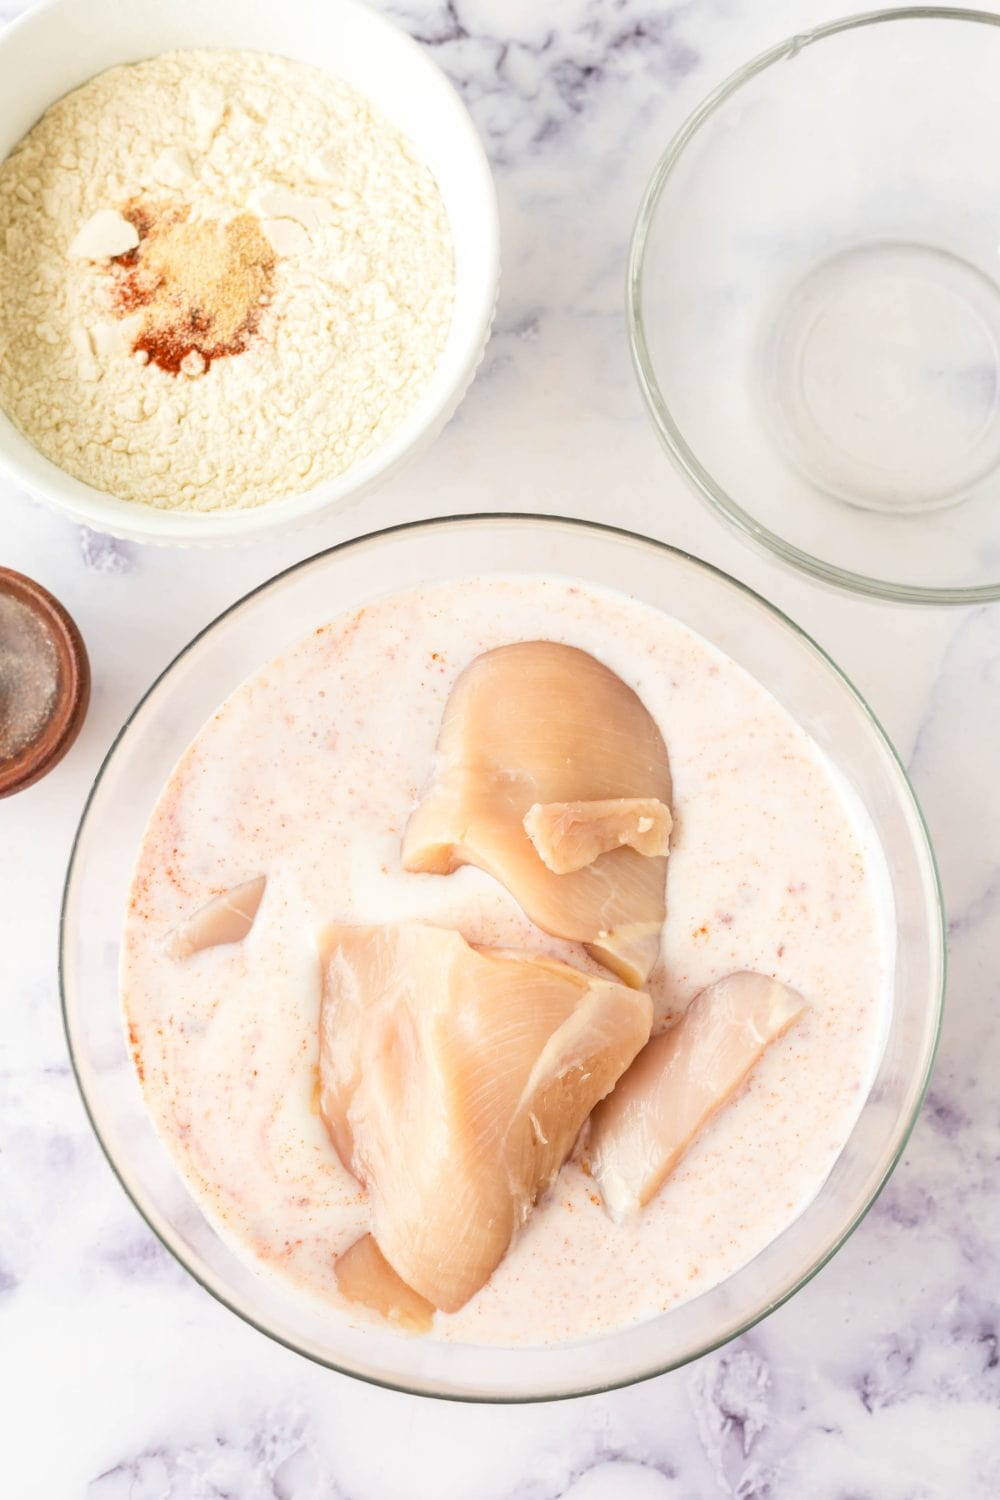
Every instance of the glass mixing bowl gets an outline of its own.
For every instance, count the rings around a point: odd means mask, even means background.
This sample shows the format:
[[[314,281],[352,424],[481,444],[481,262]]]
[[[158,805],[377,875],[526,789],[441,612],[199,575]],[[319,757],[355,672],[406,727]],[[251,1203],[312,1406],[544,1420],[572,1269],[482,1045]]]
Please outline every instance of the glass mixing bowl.
[[[931,1067],[942,1006],[945,955],[940,895],[929,840],[913,793],[891,746],[866,705],[821,649],[767,602],[724,574],[672,548],[625,532],[562,519],[511,515],[458,518],[406,526],[351,541],[297,565],[247,596],[198,635],[154,684],[119,734],[95,783],[78,831],[66,883],[61,930],[61,979],[66,1026],[74,1067],[95,1131],[127,1193],[164,1244],[204,1287],[259,1330],[316,1361],[371,1381],[419,1393],[493,1401],[553,1398],[609,1388],[673,1368],[736,1335],[791,1295],[818,1270],[858,1223],[896,1163],[917,1114]],[[814,1201],[780,1237],[730,1279],[661,1317],[586,1342],[534,1348],[473,1347],[403,1337],[374,1328],[353,1329],[255,1271],[222,1239],[190,1194],[146,1114],[126,1046],[118,998],[117,965],[127,890],[140,839],[157,796],[182,751],[222,700],[274,654],[338,614],[420,581],[523,572],[559,574],[620,590],[676,616],[732,657],[764,684],[822,747],[865,804],[885,853],[895,907],[898,949],[891,1020],[878,1075],[847,1144]]]
[[[791,38],[748,64],[713,93],[686,122],[659,161],[642,201],[631,247],[627,289],[630,339],[642,393],[665,448],[703,497],[745,535],[813,576],[875,596],[913,602],[964,603],[1000,598],[1000,179],[995,142],[1000,15],[932,7],[876,12],[836,22]]]

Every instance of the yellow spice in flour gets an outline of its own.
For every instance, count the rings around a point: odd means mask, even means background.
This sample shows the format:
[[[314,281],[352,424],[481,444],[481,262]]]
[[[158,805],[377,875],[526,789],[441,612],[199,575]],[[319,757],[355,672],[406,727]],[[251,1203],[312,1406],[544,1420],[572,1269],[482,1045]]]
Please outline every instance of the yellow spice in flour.
[[[246,350],[271,294],[275,255],[255,216],[246,212],[229,219],[190,220],[187,207],[133,202],[124,211],[140,234],[139,247],[114,261],[116,311],[122,316],[142,310],[142,321],[132,349],[168,372],[201,373],[214,359]]]

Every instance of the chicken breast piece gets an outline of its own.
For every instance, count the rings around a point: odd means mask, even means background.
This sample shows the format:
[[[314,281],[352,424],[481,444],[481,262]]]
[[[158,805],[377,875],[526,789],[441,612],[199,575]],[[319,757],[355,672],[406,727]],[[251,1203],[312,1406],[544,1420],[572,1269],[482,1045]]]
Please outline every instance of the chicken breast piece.
[[[615,798],[583,802],[535,803],[524,816],[523,826],[536,851],[548,869],[555,874],[571,873],[593,863],[601,854],[626,846],[649,858],[668,855],[672,816],[665,804],[654,798]]]
[[[578,942],[628,984],[641,988],[658,958],[665,907],[666,859],[660,854],[649,857],[615,835],[615,847],[601,848],[604,839],[593,831],[581,844],[592,856],[582,865],[559,874],[545,863],[544,850],[558,847],[541,830],[542,855],[525,829],[525,818],[536,805],[602,803],[624,799],[650,799],[670,807],[671,783],[667,750],[656,724],[636,694],[617,675],[588,653],[547,640],[504,646],[477,657],[456,682],[444,711],[434,780],[406,828],[401,855],[406,870],[447,875],[463,864],[477,865],[503,883],[536,926],[556,936]],[[589,822],[601,823],[603,811]]]
[[[588,1150],[591,1168],[611,1217],[620,1219],[646,1205],[676,1166],[697,1134],[743,1083],[768,1046],[785,1033],[807,1008],[799,993],[768,976],[740,971],[709,986],[697,995],[680,1021],[669,1031],[649,1042],[610,1095],[593,1113]]]
[[[370,1193],[372,1238],[398,1278],[435,1307],[454,1312],[484,1285],[508,1249],[512,1236],[559,1170],[593,1106],[610,1090],[649,1037],[653,1008],[647,995],[550,959],[471,948],[456,932],[415,924],[378,927],[330,926],[321,935],[320,1108],[339,1156]]]
[[[434,1310],[433,1306],[403,1282],[385,1259],[371,1235],[364,1235],[336,1260],[334,1271],[338,1287],[345,1297],[370,1309],[407,1332],[416,1334],[427,1333],[431,1329]]]
[[[171,957],[182,960],[210,947],[241,942],[251,930],[261,903],[266,885],[266,876],[260,876],[219,895],[190,915],[171,932],[167,941],[167,950]]]

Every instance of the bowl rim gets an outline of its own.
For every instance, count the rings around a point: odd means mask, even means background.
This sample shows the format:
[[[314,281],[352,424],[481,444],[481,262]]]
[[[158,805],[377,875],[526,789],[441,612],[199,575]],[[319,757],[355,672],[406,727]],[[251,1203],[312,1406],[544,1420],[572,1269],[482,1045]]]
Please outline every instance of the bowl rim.
[[[1000,14],[962,7],[917,5],[855,13],[792,35],[751,59],[714,88],[686,118],[658,159],[641,199],[630,240],[626,273],[626,322],[631,359],[643,400],[663,448],[700,498],[760,550],[778,557],[783,563],[825,584],[885,602],[947,606],[987,603],[1000,599],[1000,583],[965,586],[910,585],[841,568],[788,541],[756,519],[717,482],[687,442],[660,389],[646,337],[643,306],[646,249],[656,211],[676,166],[699,129],[742,87],[775,64],[798,55],[804,48],[844,33],[892,22],[930,20],[983,23],[1000,28]]]
[[[436,91],[451,111],[467,164],[467,189],[478,201],[483,224],[474,267],[476,315],[465,320],[452,351],[448,348],[457,326],[454,322],[430,380],[400,423],[376,448],[344,472],[307,489],[280,496],[253,507],[206,511],[169,509],[126,499],[77,479],[45,456],[0,409],[0,471],[32,495],[77,522],[126,540],[161,546],[239,546],[266,536],[303,527],[325,515],[341,512],[386,480],[437,438],[468,392],[484,356],[496,310],[500,270],[500,224],[496,185],[481,137],[460,94],[433,55],[398,22],[365,0],[337,0],[338,9],[380,33]],[[85,7],[85,0],[38,0],[0,29],[0,70],[4,66],[7,43],[34,27],[50,27],[60,13]],[[445,360],[451,370],[430,405],[427,398],[445,370]]]
[[[335,543],[283,569],[246,592],[195,633],[153,680],[121,725],[99,767],[83,807],[70,850],[60,905],[58,936],[58,978],[61,1013],[71,1067],[87,1118],[113,1175],[148,1228],[197,1285],[260,1334],[318,1365],[369,1384],[405,1394],[472,1404],[523,1405],[595,1395],[638,1384],[689,1364],[746,1333],[796,1294],[826,1266],[863,1221],[901,1159],[922,1108],[937,1055],[944,1013],[948,961],[946,917],[940,874],[926,819],[900,755],[868,702],[824,648],[779,607],[751,587],[708,561],[671,544],[622,527],[549,513],[475,512],[402,522]],[[898,776],[898,791],[910,806],[937,917],[929,936],[937,950],[938,970],[931,1034],[910,1115],[897,1121],[897,1137],[882,1172],[842,1232],[774,1300],[686,1356],[608,1381],[597,1380],[570,1391],[539,1395],[532,1392],[496,1395],[473,1392],[432,1390],[358,1371],[303,1347],[270,1328],[201,1276],[156,1226],[128,1186],[99,1127],[78,1060],[68,996],[68,916],[78,855],[94,799],[131,725],[158,688],[204,637],[232,616],[252,605],[256,597],[311,567],[338,554],[408,532],[488,525],[499,520],[575,529],[635,542],[700,569],[715,581],[738,590],[771,615],[817,657],[860,708],[876,740]]]

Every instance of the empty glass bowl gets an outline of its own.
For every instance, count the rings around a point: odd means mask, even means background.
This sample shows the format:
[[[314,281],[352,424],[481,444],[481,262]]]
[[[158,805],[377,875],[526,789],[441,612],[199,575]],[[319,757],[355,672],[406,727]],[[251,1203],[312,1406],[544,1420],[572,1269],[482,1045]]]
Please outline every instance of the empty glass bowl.
[[[644,197],[633,237],[628,278],[629,333],[641,388],[664,445],[697,489],[746,535],[815,577],[871,595],[903,601],[960,603],[1000,598],[1000,160],[996,147],[997,80],[1000,76],[1000,15],[923,7],[857,16],[794,37],[748,64],[698,107],[663,154]]]

